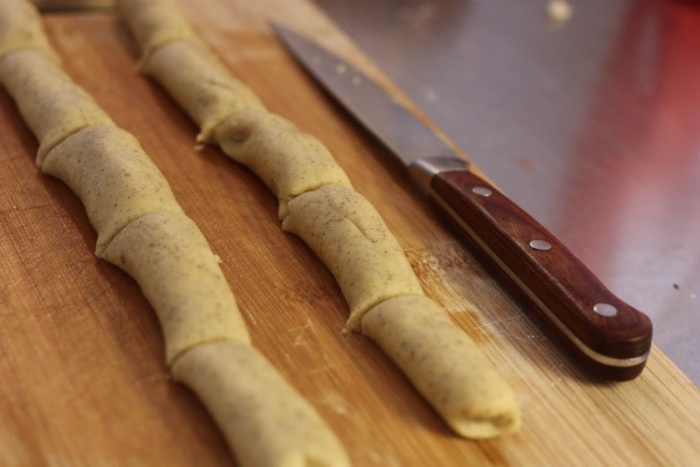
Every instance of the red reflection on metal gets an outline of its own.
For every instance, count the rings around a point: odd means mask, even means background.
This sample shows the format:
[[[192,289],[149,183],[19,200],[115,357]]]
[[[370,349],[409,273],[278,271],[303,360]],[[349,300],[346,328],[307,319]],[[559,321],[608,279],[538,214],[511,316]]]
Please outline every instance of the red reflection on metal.
[[[692,5],[675,2],[649,0],[633,2],[612,54],[607,72],[594,101],[588,118],[581,127],[573,169],[589,172],[591,164],[601,168],[595,180],[572,176],[571,193],[587,193],[585,206],[563,213],[560,230],[574,236],[589,238],[584,254],[592,268],[604,276],[615,277],[645,266],[647,248],[666,248],[670,262],[686,261],[685,271],[697,270],[700,247],[693,234],[700,231],[700,136],[700,9]],[[595,222],[585,222],[586,212],[595,212]],[[606,186],[604,197],[598,196],[596,187]],[[656,275],[663,274],[663,265],[654,264]]]

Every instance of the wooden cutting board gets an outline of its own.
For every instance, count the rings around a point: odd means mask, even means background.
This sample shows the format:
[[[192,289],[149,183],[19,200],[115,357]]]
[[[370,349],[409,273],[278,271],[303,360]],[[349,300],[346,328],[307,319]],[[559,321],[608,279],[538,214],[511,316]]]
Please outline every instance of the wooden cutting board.
[[[700,391],[655,347],[645,372],[635,381],[617,384],[590,381],[526,316],[526,312],[485,272],[409,184],[400,167],[316,87],[285,52],[266,25],[272,17],[314,37],[372,72],[372,66],[319,10],[307,1],[217,0],[203,4],[190,0],[184,3],[195,27],[235,75],[250,85],[271,109],[325,142],[358,189],[376,206],[400,241],[428,293],[447,308],[456,322],[472,337],[517,390],[525,419],[520,433],[497,440],[474,442],[455,437],[377,347],[361,336],[342,332],[348,309],[331,275],[299,239],[280,230],[276,200],[255,176],[214,149],[193,150],[196,127],[159,87],[135,73],[136,47],[125,26],[111,12],[56,14],[45,17],[46,28],[69,73],[96,98],[118,125],[134,133],[168,179],[185,211],[197,222],[219,256],[252,333],[254,343],[321,413],[346,445],[356,466],[569,465],[687,465],[700,458]],[[63,183],[39,173],[33,161],[38,146],[7,94],[0,92],[0,423],[0,466],[190,465],[235,465],[235,460],[208,414],[191,392],[170,380],[164,363],[163,342],[156,316],[131,278],[93,255],[96,237],[78,200]]]

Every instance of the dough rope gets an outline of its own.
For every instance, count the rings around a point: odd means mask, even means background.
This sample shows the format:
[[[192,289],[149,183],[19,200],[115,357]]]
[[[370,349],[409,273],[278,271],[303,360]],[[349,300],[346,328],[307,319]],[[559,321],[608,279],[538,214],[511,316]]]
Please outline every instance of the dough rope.
[[[448,425],[456,432],[466,437],[478,439],[494,437],[513,430],[519,423],[518,403],[513,392],[504,379],[465,333],[454,325],[446,312],[429,297],[405,295],[385,300],[366,313],[361,322],[363,334],[373,339],[407,376],[418,390],[443,416]],[[453,358],[445,358],[446,354]]]
[[[348,466],[349,462],[344,448],[312,406],[282,378],[258,350],[251,346],[247,328],[215,255],[199,229],[178,204],[167,181],[133,136],[115,125],[89,94],[73,82],[63,70],[43,31],[38,12],[28,1],[0,0],[0,83],[13,98],[21,115],[39,141],[37,163],[42,171],[64,181],[80,199],[97,234],[97,256],[118,266],[134,278],[158,315],[166,342],[166,359],[175,378],[194,389],[219,422],[231,447],[244,466],[261,467]],[[158,36],[153,43],[170,40],[168,36]],[[302,427],[297,433],[289,427]]]
[[[348,327],[366,335],[380,345],[452,428],[464,437],[485,438],[515,431],[520,423],[519,405],[512,389],[468,337],[452,323],[446,311],[424,295],[419,283],[399,245],[378,214],[364,198],[352,189],[349,179],[321,143],[311,136],[301,132],[291,123],[267,110],[248,87],[233,77],[194,33],[178,35],[186,20],[177,0],[117,0],[121,13],[141,46],[141,71],[162,85],[201,128],[197,141],[217,144],[227,156],[251,169],[279,198],[279,214],[284,229],[301,237],[333,273],[350,307]],[[156,18],[152,12],[157,8],[171,14]],[[169,37],[168,41],[157,41],[155,37]],[[213,80],[201,79],[205,76],[216,76]],[[420,362],[432,362],[429,368]],[[437,342],[450,342],[442,347]]]
[[[452,323],[446,311],[425,296],[415,275],[398,243],[374,209],[362,196],[353,190],[349,179],[321,143],[311,136],[300,132],[294,125],[264,108],[249,88],[228,73],[216,57],[197,37],[190,35],[155,46],[151,35],[170,35],[164,31],[178,31],[187,18],[153,18],[151,2],[120,0],[116,3],[142,48],[141,71],[161,84],[201,127],[197,141],[217,144],[227,156],[251,169],[279,197],[282,228],[303,238],[332,272],[351,309],[347,327],[365,334],[381,346],[455,432],[468,438],[487,438],[514,431],[519,427],[520,415],[518,403],[512,389],[468,337]],[[163,8],[183,14],[176,0],[154,0]],[[420,365],[421,360],[435,362],[436,372]],[[449,353],[434,342],[450,341]],[[210,73],[218,76],[215,82],[200,79]]]

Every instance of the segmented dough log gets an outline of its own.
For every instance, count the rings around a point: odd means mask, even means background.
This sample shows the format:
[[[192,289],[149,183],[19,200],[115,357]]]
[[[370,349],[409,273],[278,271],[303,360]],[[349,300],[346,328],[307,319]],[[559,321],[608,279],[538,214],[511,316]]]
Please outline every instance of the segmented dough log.
[[[218,423],[242,465],[260,467],[345,467],[350,465],[346,452],[327,426],[310,405],[283,379],[279,376],[265,359],[252,347],[229,342],[223,342],[198,346],[184,353],[172,367],[173,377],[195,391]]]
[[[51,58],[44,50],[31,49],[19,50],[7,55],[0,63],[0,82],[13,98],[24,120],[36,136],[40,144],[37,156],[37,164],[41,166],[47,153],[67,137],[85,127],[97,124],[112,124],[110,117],[99,107],[88,93],[74,83],[71,79]]]
[[[212,133],[217,124],[231,115],[250,108],[263,108],[263,105],[255,94],[245,85],[233,77],[212,53],[197,41],[180,41],[167,44],[151,52],[150,59],[141,66],[143,73],[153,76],[188,113],[201,129],[196,141],[203,143],[212,142]]]
[[[141,65],[146,64],[154,50],[163,45],[172,42],[186,39],[191,40],[198,40],[186,18],[178,1],[162,2],[164,1],[120,0],[117,4],[120,13],[129,23],[135,37],[142,51]]]
[[[54,62],[59,60],[51,48],[41,25],[39,14],[33,6],[27,3],[14,0],[0,0],[0,62],[7,55],[12,52],[25,49],[40,49],[45,51]]]
[[[286,119],[262,109],[256,109],[236,113],[218,126],[215,133],[215,138],[224,153],[237,162],[246,166],[258,175],[279,200],[279,216],[282,220],[288,213],[287,203],[293,198],[326,185],[339,185],[350,187],[351,183],[346,174],[336,162],[326,147],[314,137],[301,131]]]
[[[80,130],[70,136],[48,153],[42,166],[43,171],[64,181],[82,201],[92,225],[98,233],[96,255],[101,257],[104,249],[119,231],[136,219],[157,211],[182,212],[166,179],[130,133],[111,125],[95,125]]]
[[[164,178],[148,158],[133,137],[116,127],[86,92],[79,88],[41,49],[21,48],[8,53],[0,62],[0,78],[18,105],[23,116],[41,143],[38,161],[43,170],[64,180],[82,200],[98,233],[98,255],[123,269],[136,280],[160,319],[166,342],[166,357],[174,373],[200,393],[217,417],[245,466],[348,466],[349,462],[343,448],[315,411],[300,397],[250,345],[249,335],[219,264],[199,229],[181,210]],[[28,30],[41,30],[38,12],[27,18],[34,23]],[[4,3],[0,3],[0,16],[7,13]],[[138,2],[145,7],[162,5]],[[7,24],[6,18],[0,17],[0,26]],[[21,6],[32,8],[27,1]]]
[[[161,323],[166,343],[166,356],[168,363],[172,363],[183,351],[208,342],[230,340],[249,344],[249,336],[232,292],[221,271],[218,257],[213,254],[206,240],[193,221],[182,213],[156,212],[136,220],[123,229],[104,250],[103,258],[124,270],[138,282],[144,294],[155,310]]]
[[[362,315],[371,307],[389,298],[402,295],[422,295],[423,291],[417,278],[395,237],[391,233],[375,209],[367,200],[352,189],[344,186],[328,185],[295,198],[289,202],[289,213],[283,222],[283,229],[299,236],[314,251],[333,274],[350,307],[350,314],[347,325],[350,329],[359,330]]]
[[[200,125],[199,142],[216,142],[228,156],[252,169],[279,198],[283,229],[298,236],[313,249],[334,275],[350,307],[348,328],[362,332],[363,317],[371,308],[373,317],[380,317],[387,326],[376,325],[372,317],[368,318],[367,333],[383,346],[435,408],[458,433],[468,437],[488,437],[515,429],[519,423],[517,403],[510,388],[464,333],[434,312],[435,303],[424,309],[405,301],[394,302],[394,297],[423,295],[420,284],[397,241],[370,203],[351,188],[349,180],[327,151],[316,139],[300,132],[289,122],[250,102],[251,91],[246,86],[238,97],[232,94],[240,83],[232,77],[226,78],[227,71],[198,39],[182,39],[142,53],[146,60],[143,70],[161,83]],[[436,374],[391,344],[405,332],[408,340],[447,378],[453,378],[445,369],[456,364],[453,355],[439,352],[434,342],[422,342],[444,335],[447,342],[445,352],[465,351],[461,369],[455,371],[456,381],[433,387]],[[126,18],[132,29],[139,29],[143,21],[133,9]],[[420,332],[409,322],[414,319],[436,332]],[[459,395],[458,387],[474,385],[465,395]],[[401,319],[396,319],[394,303],[400,303]],[[215,75],[216,87],[201,78]],[[424,319],[425,309],[437,317]],[[157,27],[167,29],[169,18]],[[217,86],[234,80],[236,86]],[[158,0],[164,7],[174,0]],[[120,0],[131,4],[136,0]]]
[[[456,432],[468,438],[489,438],[516,431],[520,424],[520,415],[518,401],[511,387],[466,334],[453,324],[446,311],[432,300],[424,296],[401,296],[384,301],[366,312],[361,321],[362,333],[377,343],[403,371],[417,389]]]

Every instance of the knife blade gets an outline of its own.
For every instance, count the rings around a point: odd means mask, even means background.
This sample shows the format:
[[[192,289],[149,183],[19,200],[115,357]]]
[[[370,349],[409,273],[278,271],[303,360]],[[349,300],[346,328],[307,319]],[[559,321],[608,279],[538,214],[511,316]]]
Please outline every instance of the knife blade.
[[[404,164],[417,185],[441,210],[490,269],[498,272],[530,306],[525,308],[592,376],[613,380],[629,380],[641,374],[651,349],[652,324],[647,316],[621,300],[608,290],[594,274],[548,231],[491,184],[470,170],[470,163],[454,151],[410,110],[399,102],[384,88],[353,65],[307,38],[277,23],[272,23],[272,27],[285,46],[304,68],[371,133]]]

